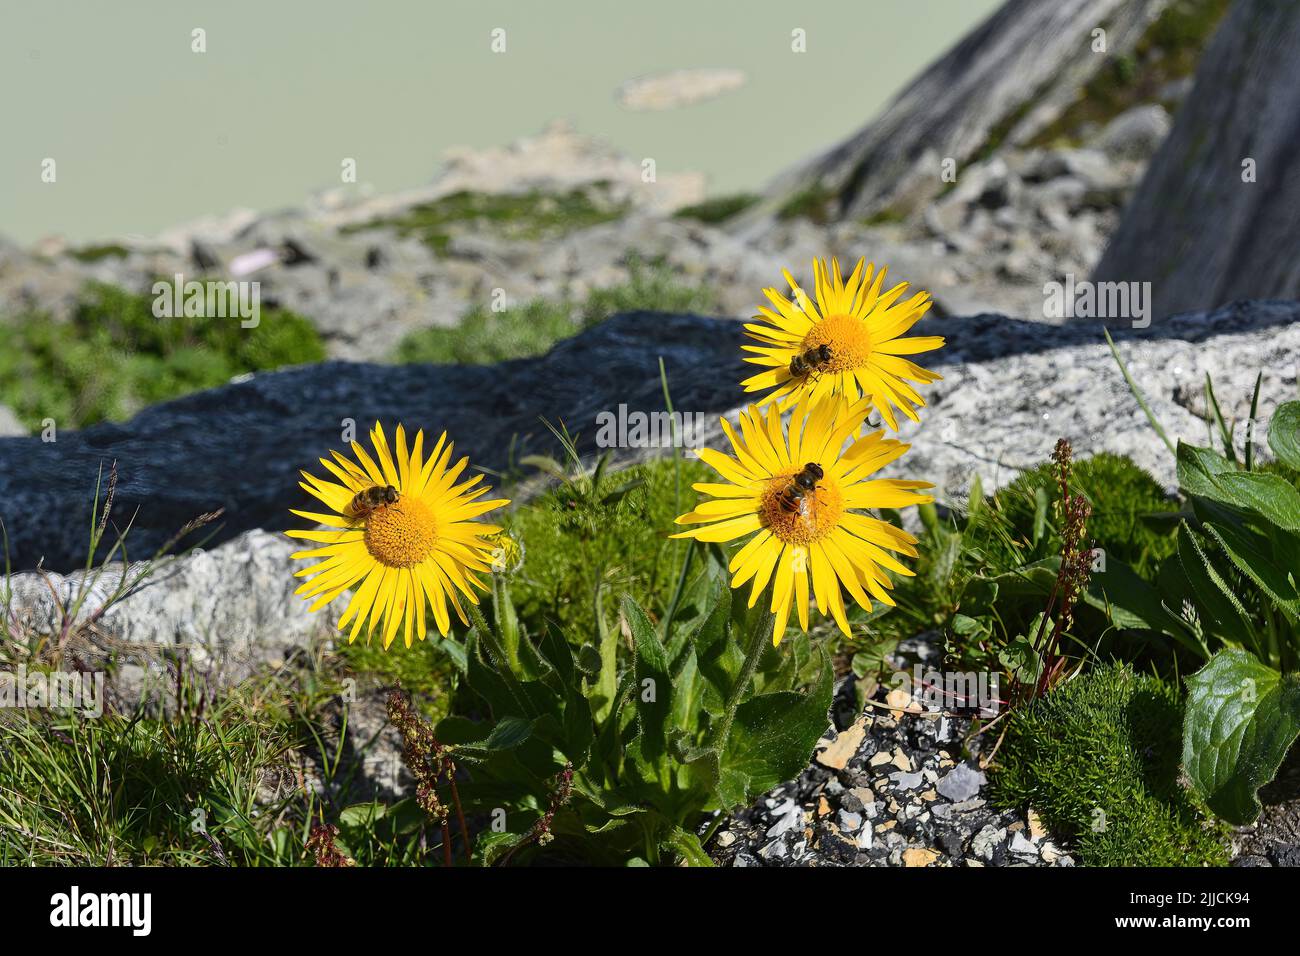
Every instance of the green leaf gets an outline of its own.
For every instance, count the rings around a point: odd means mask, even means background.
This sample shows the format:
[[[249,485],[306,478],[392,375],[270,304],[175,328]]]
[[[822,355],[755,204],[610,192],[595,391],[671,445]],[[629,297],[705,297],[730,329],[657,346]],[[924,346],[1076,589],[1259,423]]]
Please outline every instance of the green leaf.
[[[665,840],[665,844],[679,855],[684,862],[693,867],[712,867],[713,863],[694,833],[689,832],[678,826],[674,826]]]
[[[1219,475],[1237,473],[1237,468],[1232,462],[1210,449],[1192,445],[1179,441],[1176,454],[1176,472],[1179,485],[1185,494],[1219,500],[1221,492],[1214,478]]]
[[[821,659],[820,673],[814,685],[804,694],[787,691],[755,696],[738,707],[723,760],[726,771],[743,773],[747,779],[746,787],[749,793],[765,791],[798,775],[807,765],[817,742],[829,727],[828,711],[830,706],[833,680],[830,658],[819,644],[817,649]]]
[[[1036,546],[1042,541],[1046,533],[1047,516],[1049,508],[1049,501],[1046,489],[1040,486],[1034,489],[1035,507],[1032,528],[1032,543]]]
[[[545,662],[554,670],[554,680],[558,681],[558,692],[563,696],[564,704],[561,738],[556,744],[577,767],[584,764],[595,733],[590,704],[582,692],[582,679],[575,664],[573,649],[558,628],[551,623],[543,636],[540,649]]]
[[[338,823],[341,827],[350,828],[363,828],[372,826],[387,814],[387,806],[376,801],[348,806],[339,813]]]
[[[595,608],[599,642],[598,648],[600,661],[598,677],[595,682],[595,692],[592,696],[593,716],[598,724],[604,722],[613,711],[619,687],[619,680],[617,656],[619,632],[617,628],[610,628],[605,618],[602,587],[598,584],[595,599]]]
[[[1166,634],[1181,642],[1200,657],[1209,658],[1208,648],[1192,634],[1185,622],[1166,606],[1159,591],[1124,563],[1112,558],[1106,562],[1105,571],[1099,571],[1092,576],[1087,592],[1081,596],[1084,603],[1107,613],[1115,626],[1132,629],[1147,629]]]
[[[1227,425],[1222,415],[1220,407],[1214,392],[1211,377],[1207,372],[1206,376],[1205,387],[1206,398],[1215,422],[1219,429],[1221,442],[1228,458],[1235,464],[1237,460],[1233,439],[1233,432]]]
[[[1293,401],[1282,404],[1274,413],[1269,424],[1268,435],[1269,446],[1280,461],[1293,469],[1300,470],[1300,402]]]
[[[743,601],[734,600],[730,589],[724,581],[719,581],[717,597],[693,637],[698,670],[713,692],[704,696],[704,704],[714,716],[720,715],[725,701],[742,667],[744,655],[731,636],[735,630],[737,611],[745,606]]]
[[[436,723],[435,734],[440,743],[448,745],[457,745],[482,742],[490,735],[492,727],[487,723],[480,723],[458,715],[449,715]]]
[[[1132,377],[1127,367],[1123,361],[1108,329],[1103,326],[1103,333],[1108,343],[1110,349],[1132,394],[1145,414],[1152,427],[1171,452],[1174,452],[1174,447],[1167,434],[1150,408],[1141,390]]]
[[[477,835],[474,841],[474,858],[478,866],[491,867],[508,852],[517,842],[523,838],[523,834],[518,834],[507,832],[486,831]]]
[[[641,739],[641,751],[647,761],[655,762],[664,752],[667,727],[673,704],[673,688],[666,651],[659,638],[657,631],[643,610],[629,597],[625,597],[622,604],[623,614],[631,633],[634,646],[634,669],[636,684],[633,690],[636,702]]]
[[[511,716],[501,718],[481,746],[485,749],[491,751],[509,750],[519,746],[527,740],[532,734],[534,722]]]
[[[1184,522],[1180,527],[1178,535],[1178,559],[1203,623],[1215,633],[1240,642],[1244,636],[1254,634],[1250,618],[1240,600],[1209,559],[1191,528]]]
[[[720,803],[720,809],[724,810],[739,806],[747,802],[751,793],[758,792],[758,788],[753,787],[747,774],[738,768],[723,768],[720,773],[717,788],[717,792]]]
[[[706,684],[699,674],[694,648],[688,647],[680,669],[672,678],[673,686],[673,709],[671,721],[673,726],[687,732],[693,732],[699,727],[702,711],[702,701]]]
[[[1234,472],[1204,476],[1208,484],[1197,495],[1249,513],[1289,532],[1300,532],[1300,492],[1289,482],[1277,475],[1255,472]]]
[[[1287,751],[1300,732],[1300,674],[1283,674],[1261,663],[1253,654],[1242,650],[1222,650],[1205,667],[1187,679],[1188,695],[1184,728],[1184,766],[1197,791],[1216,814],[1235,825],[1252,822],[1262,809],[1256,791],[1272,779]]]
[[[1300,618],[1300,595],[1294,577],[1288,569],[1274,562],[1275,550],[1268,539],[1245,528],[1224,524],[1205,524],[1205,530],[1218,541],[1234,564],[1263,590],[1280,610],[1293,622]]]

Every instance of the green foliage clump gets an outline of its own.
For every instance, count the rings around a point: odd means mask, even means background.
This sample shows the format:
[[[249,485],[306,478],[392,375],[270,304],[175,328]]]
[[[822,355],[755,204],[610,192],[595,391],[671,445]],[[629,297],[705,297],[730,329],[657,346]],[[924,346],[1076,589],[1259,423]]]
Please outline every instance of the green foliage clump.
[[[229,697],[216,708],[185,710],[170,716],[105,714],[100,718],[62,717],[18,711],[0,719],[5,745],[0,750],[0,775],[6,796],[0,803],[0,832],[29,835],[17,841],[0,839],[0,865],[282,865],[300,860],[305,832],[286,818],[294,798],[265,795],[266,784],[292,777],[285,757],[292,741],[285,725],[258,719],[244,704]]]
[[[863,220],[864,225],[873,226],[893,225],[906,222],[907,218],[906,212],[894,207],[885,207],[875,212]]]
[[[1071,479],[1071,492],[1084,494],[1093,507],[1087,523],[1086,538],[1106,553],[1107,559],[1117,558],[1143,574],[1149,574],[1156,564],[1175,552],[1177,524],[1173,517],[1179,506],[1151,475],[1126,457],[1104,452],[1074,463]],[[1052,501],[1059,497],[1057,470],[1053,464],[1045,463],[1022,474],[997,495],[1005,514],[1018,534],[1029,541],[1034,537],[1035,516],[1042,500]]]
[[[674,214],[675,219],[690,219],[709,224],[716,224],[727,221],[757,203],[762,198],[756,194],[741,193],[732,195],[716,197],[703,202],[678,209]]]
[[[286,310],[262,308],[258,326],[245,329],[238,318],[155,317],[150,296],[134,294],[109,285],[90,285],[68,321],[59,323],[42,314],[29,314],[6,324],[6,348],[0,352],[0,400],[11,406],[23,423],[35,429],[47,416],[65,427],[81,427],[102,421],[124,419],[144,406],[222,384],[243,373],[323,360],[325,350],[314,327],[304,318]]]
[[[836,196],[833,190],[819,182],[811,185],[792,196],[778,211],[777,215],[780,220],[807,219],[818,224],[825,224],[831,220],[831,205]]]
[[[676,861],[695,866],[712,866],[699,831],[709,810],[732,810],[802,771],[827,724],[834,676],[828,653],[799,633],[779,649],[771,644],[772,615],[763,605],[750,612],[728,586],[723,551],[709,548],[683,606],[690,614],[657,620],[627,596],[620,603],[620,623],[591,635],[566,635],[553,626],[534,636],[518,624],[505,584],[495,587],[495,627],[480,618],[466,638],[462,675],[472,717],[451,716],[437,725],[437,739],[456,745],[457,760],[470,768],[469,781],[459,788],[468,812],[504,812],[505,831],[480,834],[474,856],[483,865],[537,857],[554,862],[643,865]]]
[[[106,243],[104,244],[95,244],[74,248],[68,253],[71,257],[82,263],[91,264],[107,259],[117,259],[126,258],[129,254],[129,250],[120,244]]]
[[[448,249],[455,227],[465,225],[487,228],[508,239],[531,240],[554,237],[568,232],[621,218],[627,212],[625,204],[611,202],[599,195],[600,184],[594,184],[594,188],[575,188],[559,195],[534,189],[523,193],[492,194],[468,191],[460,191],[412,208],[398,216],[346,227],[344,233],[386,227],[394,229],[401,237],[417,237],[439,255]]]
[[[392,359],[399,363],[453,364],[478,365],[545,354],[555,343],[580,331],[570,305],[536,299],[522,305],[498,312],[479,306],[467,313],[459,325],[453,328],[425,328],[414,331],[405,336],[395,349]]]
[[[1124,665],[1107,665],[1086,673],[1012,713],[991,784],[994,801],[1003,806],[1035,809],[1053,831],[1072,843],[1082,864],[1097,866],[1162,866],[1225,865],[1229,855],[1224,830],[1208,822],[1178,781],[1181,746],[1181,705],[1176,687],[1151,676],[1137,674]]]
[[[708,479],[713,472],[697,460],[681,460],[680,483],[674,461],[665,458],[625,469],[594,494],[565,482],[503,519],[509,533],[524,545],[524,564],[511,589],[521,618],[537,632],[551,619],[567,632],[593,634],[597,627],[597,607],[610,606],[618,595],[627,594],[652,613],[663,613],[685,543],[668,539],[676,516],[690,509],[697,495],[689,485]],[[626,487],[626,491],[613,500],[603,500]]]
[[[461,364],[486,364],[544,354],[557,342],[580,332],[617,313],[644,310],[667,312],[709,312],[717,302],[705,287],[683,283],[662,261],[647,262],[635,257],[629,260],[629,279],[620,285],[592,290],[583,304],[539,299],[497,313],[481,306],[470,311],[456,328],[424,328],[408,334],[398,345],[393,359],[400,363]]]

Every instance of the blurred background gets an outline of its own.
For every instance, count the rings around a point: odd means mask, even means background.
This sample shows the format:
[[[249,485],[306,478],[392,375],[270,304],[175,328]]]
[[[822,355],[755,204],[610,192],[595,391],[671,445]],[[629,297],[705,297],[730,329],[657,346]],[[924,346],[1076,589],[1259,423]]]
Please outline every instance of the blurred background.
[[[907,4],[836,1],[813,5],[777,0],[619,4],[574,0],[549,3],[391,0],[367,4],[330,0],[309,4],[139,2],[125,10],[89,0],[55,4],[6,2],[0,14],[0,88],[13,92],[0,105],[5,144],[0,153],[0,232],[24,244],[55,233],[79,241],[155,233],[178,222],[245,206],[263,210],[299,203],[309,192],[339,185],[339,161],[356,158],[359,182],[387,192],[427,182],[448,146],[497,146],[566,118],[582,133],[598,134],[629,155],[654,157],[663,168],[702,170],[711,189],[726,192],[755,189],[787,166],[853,131],[928,63],[997,6],[997,0],[916,0]],[[740,70],[743,85],[689,108],[633,111],[619,105],[618,90],[630,78],[689,68]],[[59,189],[43,188],[38,173],[45,156],[59,161]],[[791,30],[807,30],[808,55],[791,56]],[[207,53],[191,53],[191,30],[206,30]],[[491,52],[491,30],[506,30],[506,53]]]

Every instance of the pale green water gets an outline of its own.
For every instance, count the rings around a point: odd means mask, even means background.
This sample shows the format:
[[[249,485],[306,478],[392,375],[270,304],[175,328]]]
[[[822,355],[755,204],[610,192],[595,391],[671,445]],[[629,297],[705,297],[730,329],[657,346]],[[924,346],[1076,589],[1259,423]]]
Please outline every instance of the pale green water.
[[[386,192],[427,182],[448,145],[497,146],[539,129],[553,118],[569,118],[581,132],[601,135],[633,157],[655,157],[660,171],[704,170],[715,195],[759,186],[782,169],[857,129],[922,68],[999,5],[999,0],[868,0],[809,3],[728,0],[441,2],[260,2],[184,3],[168,0],[39,2],[4,0],[0,35],[0,233],[24,242],[55,233],[81,240],[154,232],[181,221],[242,206],[266,209],[299,203],[310,191],[338,185],[341,159],[355,156],[360,180]],[[749,76],[746,87],[711,101],[662,113],[626,112],[614,100],[619,83],[634,76],[695,67],[739,67]],[[489,51],[490,30],[507,30],[507,53]],[[41,183],[41,163],[48,156],[57,162],[57,183]],[[191,53],[191,29],[207,30],[207,53]],[[807,53],[791,53],[791,30],[806,30]]]

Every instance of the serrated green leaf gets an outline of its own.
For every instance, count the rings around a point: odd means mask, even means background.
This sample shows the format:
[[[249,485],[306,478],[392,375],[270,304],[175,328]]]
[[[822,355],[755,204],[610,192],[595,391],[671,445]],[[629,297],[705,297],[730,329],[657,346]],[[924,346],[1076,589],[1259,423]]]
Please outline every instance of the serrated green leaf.
[[[1227,524],[1205,524],[1205,530],[1216,539],[1233,563],[1265,592],[1279,609],[1293,622],[1300,618],[1300,595],[1293,573],[1274,561],[1274,550],[1268,539],[1248,529]]]
[[[1176,469],[1179,485],[1185,494],[1210,498],[1216,500],[1220,488],[1213,480],[1216,475],[1237,473],[1237,468],[1232,462],[1210,449],[1192,445],[1180,441],[1177,448],[1176,459]]]
[[[742,703],[738,709],[723,758],[724,778],[727,770],[745,775],[750,792],[762,792],[798,775],[807,765],[815,745],[829,726],[828,712],[831,700],[833,673],[829,657],[820,645],[821,668],[816,683],[805,693],[786,691],[756,696]]]
[[[1184,767],[1198,792],[1214,812],[1231,823],[1244,824],[1253,821],[1262,809],[1256,791],[1272,779],[1287,751],[1300,732],[1300,674],[1283,674],[1261,663],[1252,653],[1236,649],[1220,651],[1205,667],[1187,679],[1188,691],[1184,729]]]
[[[679,827],[674,827],[669,833],[665,842],[666,846],[678,854],[681,859],[691,867],[713,867],[713,862],[704,850],[696,835]]]
[[[1300,402],[1293,401],[1284,403],[1276,409],[1270,421],[1268,432],[1269,446],[1280,461],[1293,469],[1300,470]]]
[[[1178,559],[1186,580],[1191,588],[1193,601],[1197,608],[1202,621],[1212,632],[1239,642],[1254,631],[1249,615],[1239,599],[1210,560],[1190,527],[1184,521],[1178,532]]]
[[[534,722],[530,720],[512,716],[507,716],[498,721],[489,735],[482,743],[482,748],[491,751],[498,751],[514,749],[524,743],[532,735]]]
[[[634,647],[634,669],[636,680],[634,691],[640,730],[641,751],[647,761],[653,763],[664,753],[667,726],[673,709],[674,688],[670,675],[667,654],[655,628],[643,610],[629,597],[625,597],[622,603],[623,614],[631,633]]]
[[[491,867],[506,854],[518,841],[522,839],[524,835],[507,832],[486,831],[478,834],[474,841],[474,861],[478,866]]]

